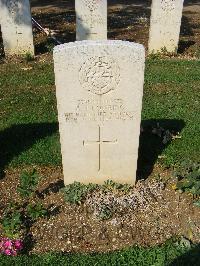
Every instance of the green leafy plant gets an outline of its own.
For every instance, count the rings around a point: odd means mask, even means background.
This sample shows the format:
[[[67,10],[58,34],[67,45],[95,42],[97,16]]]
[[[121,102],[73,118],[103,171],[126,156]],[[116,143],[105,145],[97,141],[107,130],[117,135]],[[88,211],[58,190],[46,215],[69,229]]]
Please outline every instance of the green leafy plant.
[[[26,210],[27,216],[29,216],[33,221],[39,218],[40,217],[42,217],[47,214],[47,210],[45,209],[41,203],[36,203],[38,204],[28,204]]]
[[[2,217],[1,222],[4,233],[5,236],[11,238],[11,239],[18,238],[19,234],[19,231],[22,225],[22,217],[20,211],[19,212],[20,207],[16,204],[11,203],[5,210]]]
[[[19,233],[20,229],[24,228],[26,223],[26,220],[28,217],[29,221],[33,222],[40,217],[42,217],[47,214],[47,210],[45,209],[41,203],[31,204],[33,203],[25,204],[22,206],[18,203],[19,204],[13,203],[11,203],[6,209],[4,213],[3,214],[1,221],[2,227],[4,234],[5,237],[8,237],[12,239],[15,239],[19,237]]]
[[[179,191],[182,192],[186,192],[190,193],[195,197],[199,197],[200,195],[200,164],[198,163],[188,162],[190,163],[184,162],[176,173],[175,175],[177,176],[179,181],[178,181],[176,186]],[[200,206],[200,202],[198,199],[195,204],[196,206]]]
[[[52,39],[48,38],[47,40],[47,44],[46,42],[45,46],[48,52],[53,52],[53,48],[55,47],[54,41],[53,43]]]
[[[175,56],[177,52],[177,46],[174,51],[175,52],[168,52],[167,48],[165,46],[161,48],[160,51],[156,51],[154,49],[150,54],[149,52],[148,58],[151,60],[156,60],[154,61],[161,59],[163,59],[165,56],[170,57]]]
[[[118,192],[127,193],[130,191],[131,187],[131,185],[127,184],[120,184],[115,182],[111,180],[108,180],[104,182],[104,183],[101,187],[104,192],[109,191],[114,191]]]
[[[199,60],[200,58],[200,46],[199,46],[196,51],[195,54],[195,55]]]
[[[86,185],[82,184],[79,182],[74,182],[74,183],[67,185],[62,191],[64,194],[65,201],[66,201],[73,204],[80,204],[84,199],[88,193],[93,191],[94,190],[98,188],[98,185],[92,184]]]
[[[168,130],[165,130],[163,127],[162,128],[158,122],[155,127],[152,128],[152,134],[156,135],[162,139],[162,142],[164,145],[170,142],[173,138],[173,134]]]
[[[40,178],[34,169],[33,171],[29,172],[23,172],[20,177],[20,183],[17,189],[20,195],[23,200],[18,203],[10,203],[6,209],[2,216],[1,222],[3,231],[5,237],[14,238],[18,237],[20,230],[24,228],[27,231],[29,231],[29,226],[39,218],[47,214],[47,210],[43,206],[38,200],[35,192]],[[34,199],[34,203],[32,203],[33,201]]]
[[[31,53],[27,52],[25,55],[25,60],[28,62],[34,61],[34,57]]]
[[[174,52],[169,52],[165,46],[161,48],[161,54],[167,56],[172,57],[170,56],[175,56],[177,51],[177,47],[175,47]]]
[[[150,53],[149,52],[148,58],[149,60],[156,61],[161,59],[161,53],[157,52],[152,51],[154,52]]]
[[[35,168],[33,171],[29,172],[26,171],[21,174],[20,179],[20,183],[17,189],[17,190],[22,198],[27,198],[32,196],[40,179],[40,178],[36,172]]]
[[[83,202],[89,192],[90,193],[97,189],[102,189],[104,192],[109,191],[114,191],[123,193],[127,193],[130,191],[131,187],[130,185],[126,184],[120,184],[116,183],[111,180],[107,180],[103,185],[91,184],[86,185],[79,182],[75,182],[66,186],[66,187],[61,190],[64,194],[65,201],[66,201],[73,204],[79,204]]]
[[[200,200],[198,200],[194,202],[194,205],[198,207],[200,207]]]
[[[112,208],[105,204],[104,203],[101,207],[101,209],[98,215],[98,218],[101,220],[106,220],[110,219],[113,215],[113,211]]]

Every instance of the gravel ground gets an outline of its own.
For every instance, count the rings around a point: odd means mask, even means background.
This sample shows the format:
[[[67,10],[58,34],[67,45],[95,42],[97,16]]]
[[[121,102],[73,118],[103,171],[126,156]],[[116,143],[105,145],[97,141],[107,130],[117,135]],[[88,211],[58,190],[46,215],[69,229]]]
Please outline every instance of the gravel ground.
[[[41,168],[37,170],[43,178],[38,187],[38,197],[50,212],[49,218],[40,218],[30,227],[29,238],[32,244],[29,251],[32,253],[41,253],[51,251],[80,252],[104,252],[122,249],[127,246],[137,245],[146,246],[150,246],[163,243],[168,239],[174,236],[183,236],[193,242],[196,243],[200,242],[200,208],[194,206],[192,197],[184,193],[181,194],[173,189],[174,180],[170,179],[167,184],[151,179],[144,181],[140,181],[126,193],[111,189],[102,190],[98,189],[88,194],[85,200],[82,204],[78,205],[66,203],[64,200],[63,194],[60,190],[63,186],[63,178],[60,168]],[[21,170],[8,171],[5,176],[0,182],[1,188],[0,217],[6,205],[13,200],[19,201],[19,197],[16,191]],[[110,210],[112,214],[108,220],[104,220],[100,219],[102,210]]]

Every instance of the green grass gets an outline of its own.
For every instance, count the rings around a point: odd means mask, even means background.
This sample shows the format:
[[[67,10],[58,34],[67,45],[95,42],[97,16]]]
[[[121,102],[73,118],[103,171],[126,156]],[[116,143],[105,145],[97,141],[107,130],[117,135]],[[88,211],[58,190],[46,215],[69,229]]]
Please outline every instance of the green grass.
[[[8,165],[14,166],[36,164],[53,165],[61,163],[59,137],[57,124],[56,101],[55,96],[54,81],[53,66],[49,64],[41,64],[31,63],[27,65],[1,65],[0,70],[0,85],[1,89],[0,94],[0,111],[1,115],[0,130],[0,141],[2,144],[0,155],[2,168]],[[31,66],[32,70],[24,70],[21,68],[27,68]]]
[[[148,248],[144,248],[136,247],[127,249],[119,252],[115,252],[103,254],[48,254],[44,254],[39,256],[35,255],[28,256],[26,255],[21,255],[17,257],[11,257],[0,255],[0,265],[3,266],[14,265],[18,266],[27,265],[40,266],[49,265],[58,265],[81,266],[88,265],[105,266],[110,265],[115,266],[125,266],[129,265],[142,266],[162,266],[166,265],[173,266],[177,265],[184,266],[188,265],[196,266],[200,265],[200,259],[199,254],[200,248],[198,246],[191,248],[181,247],[175,244],[170,241],[168,241],[165,245],[157,247]]]
[[[177,120],[177,127],[181,129],[180,136],[181,134],[181,139],[173,142],[165,148],[162,155],[166,155],[165,163],[170,164],[176,163],[186,159],[198,160],[200,151],[199,146],[200,116],[200,95],[199,91],[200,77],[200,61],[189,61],[167,60],[161,61],[149,61],[146,66],[145,89],[144,101],[142,117],[144,119],[170,119],[164,123],[165,128],[170,128],[172,126],[176,127],[171,120]]]
[[[59,138],[57,123],[57,117],[53,64],[32,62],[28,64],[24,63],[12,64],[0,64],[0,71],[0,140],[1,146],[0,155],[1,159],[0,168],[4,168],[9,166],[14,167],[33,164],[38,165],[61,165],[61,160]],[[200,61],[160,60],[149,60],[146,64],[144,93],[142,117],[143,121],[143,125],[154,125],[158,122],[166,129],[180,131],[181,139],[178,139],[165,146],[161,144],[157,137],[148,134],[141,137],[141,148],[140,152],[143,164],[153,164],[158,161],[158,155],[162,155],[163,159],[159,161],[167,166],[175,164],[187,159],[195,160],[199,160],[199,151],[198,136],[200,129],[200,96],[199,92],[200,74]],[[23,70],[22,68],[32,67],[32,70]]]

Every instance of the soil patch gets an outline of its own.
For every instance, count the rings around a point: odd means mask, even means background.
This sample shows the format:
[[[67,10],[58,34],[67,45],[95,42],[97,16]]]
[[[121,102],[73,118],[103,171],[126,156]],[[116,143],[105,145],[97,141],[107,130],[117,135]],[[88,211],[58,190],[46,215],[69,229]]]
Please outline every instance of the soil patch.
[[[89,194],[84,202],[79,205],[66,203],[63,194],[60,189],[64,187],[61,168],[46,168],[38,168],[39,174],[43,177],[38,187],[37,196],[49,211],[49,216],[46,218],[39,218],[30,228],[29,237],[31,237],[32,245],[29,252],[34,253],[40,253],[52,251],[75,252],[106,252],[120,249],[133,245],[150,246],[163,243],[168,239],[174,236],[182,236],[197,244],[200,240],[200,208],[193,205],[193,197],[184,193],[181,194],[173,189],[175,180],[171,179],[166,183],[149,179],[145,181],[138,181],[136,187],[131,189],[127,195],[116,191],[106,191],[96,190]],[[13,170],[15,171],[6,172],[6,176],[0,181],[1,188],[0,217],[8,203],[12,201],[18,201],[19,197],[16,190],[19,180],[20,170]],[[101,204],[105,206],[111,206],[114,210],[112,217],[106,220],[100,220],[97,214],[98,209]]]

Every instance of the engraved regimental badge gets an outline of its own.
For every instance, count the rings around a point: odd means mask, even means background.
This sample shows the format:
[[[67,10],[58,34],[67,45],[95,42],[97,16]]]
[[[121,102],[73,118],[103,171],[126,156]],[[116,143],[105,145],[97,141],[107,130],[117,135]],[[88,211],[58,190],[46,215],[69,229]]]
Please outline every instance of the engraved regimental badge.
[[[173,10],[174,8],[175,10],[175,0],[162,0],[161,3],[161,7],[164,11],[169,12]]]
[[[116,89],[117,85],[119,84],[120,78],[120,72],[118,64],[111,58],[110,58],[106,56],[96,56],[90,58],[85,62],[82,65],[79,72],[79,79],[81,86],[85,89],[90,92],[98,95],[102,95]]]
[[[97,9],[97,7],[99,0],[83,0],[83,1],[85,5],[90,11],[95,11],[93,10]]]
[[[18,10],[18,5],[17,1],[8,0],[7,3],[7,8],[9,12],[11,15],[12,16],[16,16],[17,8]]]

